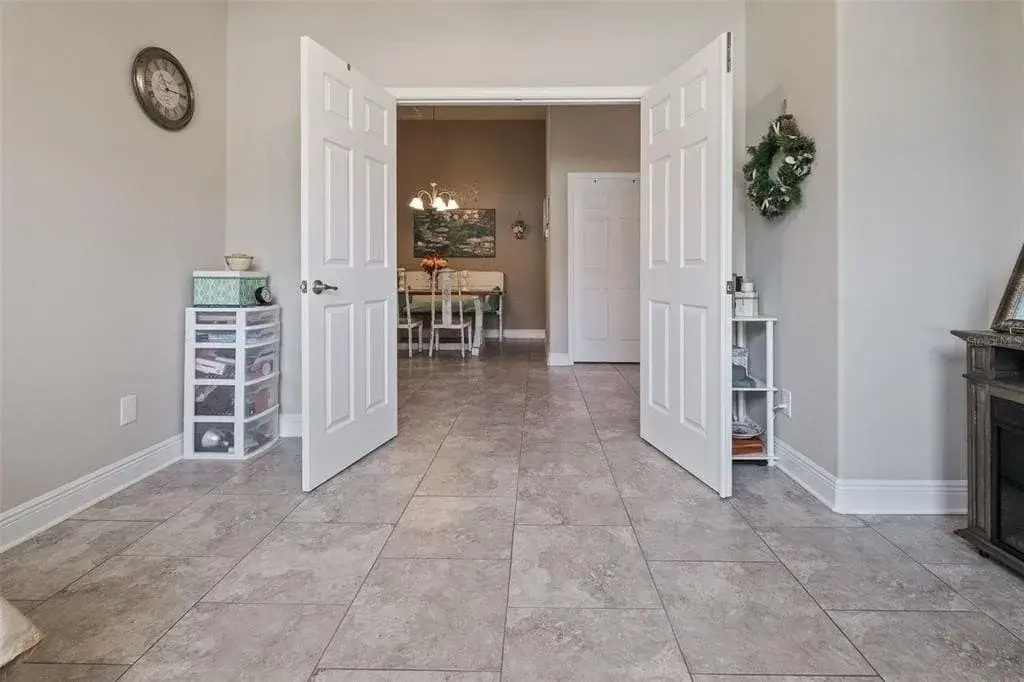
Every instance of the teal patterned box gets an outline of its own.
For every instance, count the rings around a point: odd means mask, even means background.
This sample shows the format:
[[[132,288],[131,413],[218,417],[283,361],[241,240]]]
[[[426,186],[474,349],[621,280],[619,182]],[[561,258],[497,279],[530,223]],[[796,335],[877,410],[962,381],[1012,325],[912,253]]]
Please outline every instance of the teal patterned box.
[[[255,292],[259,287],[267,285],[268,275],[262,272],[248,271],[193,271],[193,306],[199,307],[206,306],[240,307],[257,305]]]

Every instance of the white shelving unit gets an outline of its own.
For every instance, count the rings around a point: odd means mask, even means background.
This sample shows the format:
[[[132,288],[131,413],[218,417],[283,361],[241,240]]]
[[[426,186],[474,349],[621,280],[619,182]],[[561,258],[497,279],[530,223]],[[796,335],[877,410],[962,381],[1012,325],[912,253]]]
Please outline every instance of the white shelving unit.
[[[280,366],[280,306],[261,307],[195,307],[186,309],[185,325],[186,329],[184,373],[184,457],[191,459],[224,459],[243,460],[255,457],[270,449],[278,441]]]
[[[733,456],[734,461],[764,461],[771,465],[776,464],[774,439],[775,425],[776,395],[779,389],[775,384],[774,357],[776,317],[764,316],[755,316],[749,317],[733,316],[733,345],[748,349],[747,367],[749,376],[755,381],[754,386],[746,387],[733,387],[733,419],[748,420],[748,399],[753,395],[763,395],[765,404],[765,413],[764,432],[761,437],[762,445],[762,452],[758,454],[737,454]],[[764,333],[764,377],[759,377],[749,372],[749,340],[753,334]]]

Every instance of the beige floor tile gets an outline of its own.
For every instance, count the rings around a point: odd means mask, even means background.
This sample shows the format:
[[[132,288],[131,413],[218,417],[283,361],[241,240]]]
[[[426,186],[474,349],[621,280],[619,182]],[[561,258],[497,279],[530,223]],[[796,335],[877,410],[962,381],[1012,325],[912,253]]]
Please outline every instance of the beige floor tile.
[[[523,526],[516,527],[513,549],[512,570],[508,605],[518,607],[658,608],[660,604],[639,546],[631,528],[618,526]]]
[[[726,500],[679,497],[666,499],[648,498],[626,498],[625,503],[642,549],[647,560],[700,561],[776,561],[766,545]]]
[[[287,522],[280,525],[236,566],[206,597],[203,601],[300,604],[350,604],[391,532],[391,525],[367,525],[294,523]]]
[[[501,675],[497,673],[410,671],[379,671],[335,670],[326,669],[319,671],[309,682],[500,682]]]
[[[1024,642],[1015,638],[997,623],[983,613],[838,611],[831,614],[833,618],[886,682],[913,682],[928,680],[954,680],[958,682],[1019,682],[1024,666]]]
[[[683,654],[692,673],[799,675],[871,675],[875,672],[826,615],[806,593],[782,565],[767,563],[715,563],[651,562],[651,569]]]
[[[16,663],[0,670],[0,682],[114,682],[119,679],[124,672],[128,670],[128,666],[122,665],[99,665],[53,664]]]
[[[762,536],[779,558],[823,608],[849,610],[974,610],[973,605],[869,527],[854,528],[782,528],[772,531],[762,531]]]
[[[576,476],[589,476],[594,477],[609,476],[611,472],[606,461],[600,444],[596,442],[588,443],[556,442],[532,443],[524,445],[520,462],[521,473],[525,475]]]
[[[455,497],[414,497],[395,528],[381,555],[392,558],[510,559],[511,551],[515,498]]]
[[[124,554],[156,556],[219,556],[240,558],[256,546],[299,502],[300,497],[289,495],[224,495],[205,496],[155,528],[138,542],[124,550]]]
[[[419,474],[400,476],[384,474],[368,474],[346,471],[329,480],[307,496],[286,520],[296,522],[320,522],[370,524],[383,523],[393,524],[397,522],[412,496],[421,477]]]
[[[81,520],[72,519],[61,523],[0,555],[0,591],[7,599],[41,600],[48,598],[154,528],[155,523]]]
[[[328,648],[321,663],[321,667],[469,671],[498,671],[500,667],[508,581],[508,561],[418,559],[381,559],[372,571]]]
[[[521,476],[518,487],[516,510],[516,523],[521,524],[546,525],[629,525],[629,521],[615,485],[611,477],[557,476]]]
[[[567,682],[579,680],[589,682],[684,682],[690,679],[667,618],[662,610],[597,609],[529,609],[511,608],[507,620],[502,676],[503,682]]]
[[[344,608],[339,606],[223,604],[202,604],[196,606],[132,667],[120,682],[163,682],[169,680],[262,680],[277,682],[305,682],[313,671],[317,661],[343,614]]]
[[[217,557],[192,558],[178,557],[113,557],[60,593],[32,611],[32,621],[46,636],[27,659],[33,662],[131,664],[154,643],[231,568],[234,560]]]

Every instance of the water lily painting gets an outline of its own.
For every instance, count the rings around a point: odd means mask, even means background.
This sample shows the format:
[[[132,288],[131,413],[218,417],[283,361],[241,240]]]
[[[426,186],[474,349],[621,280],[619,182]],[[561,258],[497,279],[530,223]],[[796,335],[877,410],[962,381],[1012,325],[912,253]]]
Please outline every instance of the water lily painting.
[[[495,209],[457,209],[449,211],[413,210],[414,256],[420,258],[428,254],[435,253],[448,258],[495,258],[496,222]]]

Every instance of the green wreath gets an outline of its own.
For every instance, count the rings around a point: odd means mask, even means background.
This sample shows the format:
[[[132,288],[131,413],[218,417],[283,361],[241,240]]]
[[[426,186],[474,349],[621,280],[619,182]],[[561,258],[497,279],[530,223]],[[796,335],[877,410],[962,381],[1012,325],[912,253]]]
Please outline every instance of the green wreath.
[[[793,116],[784,114],[773,120],[768,131],[757,146],[747,147],[749,159],[743,167],[744,177],[747,183],[746,194],[755,210],[770,221],[777,219],[801,202],[802,194],[800,184],[810,173],[817,152],[814,140],[801,134]],[[775,159],[779,158],[778,170],[773,174]]]

